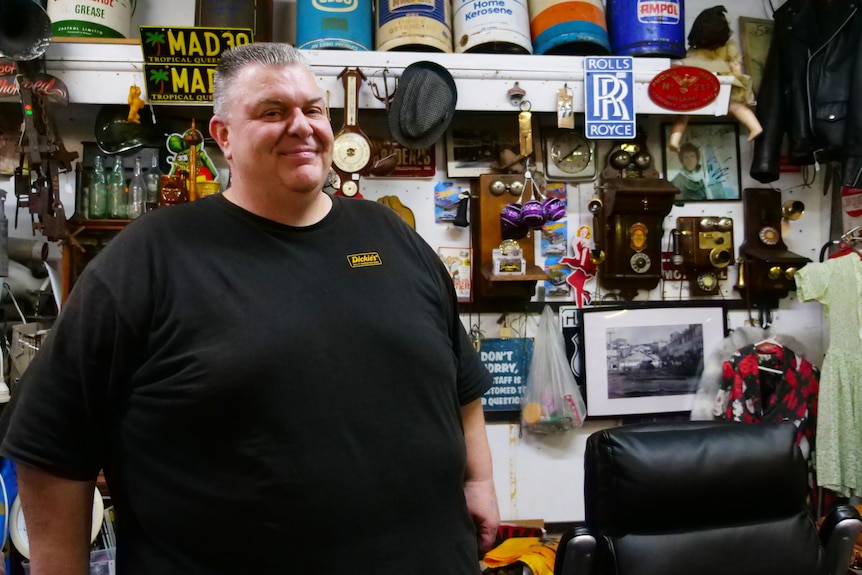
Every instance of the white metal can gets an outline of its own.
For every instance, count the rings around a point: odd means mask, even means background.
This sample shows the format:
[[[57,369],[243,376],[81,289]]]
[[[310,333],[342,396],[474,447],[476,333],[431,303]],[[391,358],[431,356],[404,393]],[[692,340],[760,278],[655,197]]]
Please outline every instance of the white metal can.
[[[453,40],[455,53],[469,52],[523,54],[532,54],[529,8],[525,0],[453,0]]]
[[[47,0],[47,13],[50,18],[54,35],[64,37],[128,38],[130,35],[131,19],[135,6],[135,0]]]

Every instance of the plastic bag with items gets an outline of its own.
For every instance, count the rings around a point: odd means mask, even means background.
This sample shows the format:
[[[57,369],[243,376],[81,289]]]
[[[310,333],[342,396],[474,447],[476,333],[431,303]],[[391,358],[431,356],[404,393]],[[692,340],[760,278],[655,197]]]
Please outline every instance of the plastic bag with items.
[[[582,426],[587,413],[585,404],[567,359],[562,332],[556,315],[549,306],[545,306],[540,319],[524,394],[521,403],[521,422],[523,427],[529,431],[539,434],[563,433],[572,429]]]

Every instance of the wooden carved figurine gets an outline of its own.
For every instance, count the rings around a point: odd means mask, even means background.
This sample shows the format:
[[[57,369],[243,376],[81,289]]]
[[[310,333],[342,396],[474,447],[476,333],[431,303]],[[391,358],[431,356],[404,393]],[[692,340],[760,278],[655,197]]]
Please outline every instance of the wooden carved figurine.
[[[755,102],[750,75],[743,74],[740,61],[740,54],[737,44],[732,38],[732,33],[725,15],[726,7],[718,5],[704,10],[697,16],[688,35],[689,47],[685,58],[679,62],[683,65],[699,67],[720,75],[732,75],[733,80],[728,111],[749,130],[748,141],[752,141],[762,133],[763,129],[756,116],[749,106]],[[667,146],[672,150],[678,152],[688,121],[688,117],[680,114],[672,127]]]

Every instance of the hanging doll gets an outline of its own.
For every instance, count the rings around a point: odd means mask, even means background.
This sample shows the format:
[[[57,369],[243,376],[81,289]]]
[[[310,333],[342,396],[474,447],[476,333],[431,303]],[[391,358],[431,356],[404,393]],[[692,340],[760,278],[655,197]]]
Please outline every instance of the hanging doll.
[[[719,75],[733,75],[733,80],[728,111],[749,130],[748,141],[752,141],[762,133],[763,129],[755,114],[749,107],[754,101],[751,77],[742,73],[739,50],[737,44],[732,38],[731,29],[725,16],[726,8],[722,6],[716,6],[704,10],[696,17],[688,36],[689,48],[685,57],[680,64],[702,68]],[[680,144],[688,122],[688,116],[680,115],[672,126],[668,146],[672,150],[678,152]]]
[[[136,85],[132,85],[129,90],[128,103],[130,107],[127,119],[128,122],[136,123],[140,124],[140,110],[144,107],[145,103],[141,97],[141,88]]]

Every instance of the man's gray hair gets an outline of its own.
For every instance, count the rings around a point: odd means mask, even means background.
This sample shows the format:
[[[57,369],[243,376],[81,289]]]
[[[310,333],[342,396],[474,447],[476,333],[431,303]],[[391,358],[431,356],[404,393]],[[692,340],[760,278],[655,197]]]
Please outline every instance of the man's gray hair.
[[[228,114],[229,100],[229,93],[233,87],[233,82],[240,70],[250,65],[258,65],[280,67],[294,65],[308,66],[307,62],[301,52],[289,44],[277,43],[250,43],[233,48],[223,53],[215,72],[213,82],[213,113],[224,118]]]

